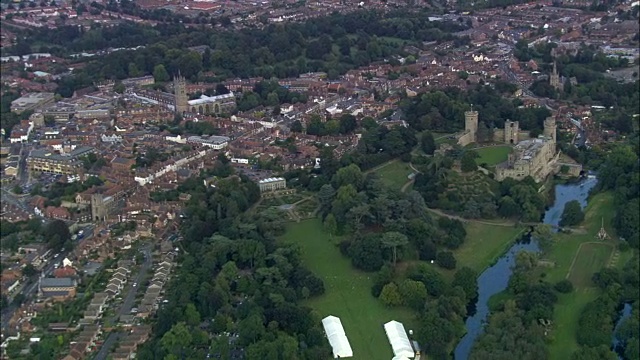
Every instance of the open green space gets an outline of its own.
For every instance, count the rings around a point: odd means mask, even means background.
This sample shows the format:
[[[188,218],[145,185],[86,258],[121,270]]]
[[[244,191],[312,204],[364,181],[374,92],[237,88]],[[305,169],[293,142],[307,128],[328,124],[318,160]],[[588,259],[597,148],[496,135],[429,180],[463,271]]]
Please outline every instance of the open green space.
[[[306,304],[318,312],[321,317],[332,315],[340,317],[354,354],[353,359],[382,360],[388,360],[393,356],[392,351],[385,334],[383,324],[394,319],[405,323],[407,331],[412,328],[408,326],[412,321],[413,315],[409,310],[398,308],[387,308],[370,293],[373,275],[353,269],[349,260],[341,254],[338,248],[330,238],[322,229],[322,222],[318,219],[311,219],[295,223],[290,223],[281,241],[297,244],[301,247],[303,262],[307,268],[323,279],[326,291],[322,296],[307,300]]]
[[[511,147],[507,146],[497,146],[493,147],[488,147],[476,149],[475,150],[480,157],[476,162],[479,164],[483,164],[485,163],[490,166],[499,164],[507,160],[508,156],[511,151]]]
[[[408,164],[400,161],[395,161],[389,163],[385,166],[374,171],[380,178],[385,185],[391,188],[399,190],[406,184],[409,180],[408,176],[414,172]]]
[[[466,239],[462,246],[454,251],[455,256],[459,267],[466,266],[471,268],[479,273],[493,264],[514,242],[525,230],[521,227],[515,227],[491,225],[473,222],[468,222],[465,226],[467,233]]]
[[[550,345],[550,359],[565,359],[570,358],[571,354],[578,349],[576,338],[579,317],[586,304],[595,299],[599,294],[599,290],[590,282],[594,273],[607,266],[622,268],[632,255],[631,250],[620,254],[615,263],[610,263],[611,255],[618,243],[611,222],[615,213],[612,193],[600,193],[591,198],[585,210],[585,218],[579,233],[567,234],[557,234],[555,242],[546,259],[555,262],[555,267],[542,269],[546,274],[546,280],[552,283],[559,281],[568,277],[574,285],[575,291],[569,294],[560,294],[558,302],[555,307],[553,320],[554,326],[553,341]],[[595,237],[603,222],[610,239],[601,242]]]
[[[573,283],[575,287],[582,288],[593,286],[591,279],[593,274],[594,269],[600,270],[607,265],[613,250],[613,246],[609,243],[583,243],[580,247],[577,253],[569,274],[568,279]]]

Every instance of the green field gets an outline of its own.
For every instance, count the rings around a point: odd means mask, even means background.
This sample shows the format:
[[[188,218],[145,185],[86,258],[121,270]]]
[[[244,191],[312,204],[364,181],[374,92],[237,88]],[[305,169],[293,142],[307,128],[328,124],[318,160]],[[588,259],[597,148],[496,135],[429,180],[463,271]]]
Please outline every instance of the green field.
[[[472,222],[465,225],[467,236],[463,245],[454,252],[459,267],[463,266],[467,266],[480,273],[495,262],[513,243],[523,232],[523,228],[483,224]]]
[[[575,287],[582,288],[593,286],[591,279],[593,275],[594,269],[597,270],[601,269],[607,265],[614,249],[612,245],[600,242],[596,243],[582,243],[575,257],[575,260],[568,275],[568,279],[573,283]]]
[[[558,234],[554,246],[545,258],[556,263],[555,267],[542,269],[546,274],[546,280],[552,283],[568,278],[574,283],[575,291],[569,294],[560,294],[558,303],[555,307],[553,323],[555,328],[553,336],[554,340],[550,345],[551,359],[568,359],[578,348],[576,336],[579,317],[585,305],[596,298],[599,294],[599,290],[593,286],[591,279],[594,273],[606,266],[613,266],[621,269],[632,255],[631,251],[620,253],[614,258],[618,260],[610,263],[611,255],[617,243],[611,224],[614,213],[613,195],[609,193],[600,193],[590,199],[585,212],[585,220],[580,234]],[[610,239],[603,242],[597,240],[596,235],[601,226],[603,218],[606,231],[615,239]]]
[[[490,166],[499,164],[507,160],[508,155],[511,151],[511,147],[507,146],[496,146],[494,147],[488,147],[484,148],[474,149],[478,154],[480,158],[476,160],[477,164],[483,164],[485,163]]]
[[[281,239],[286,242],[299,244],[302,249],[303,261],[307,268],[323,279],[326,291],[324,295],[308,300],[305,304],[316,310],[322,318],[331,315],[340,317],[354,354],[353,359],[382,360],[388,360],[393,356],[392,351],[385,334],[383,324],[391,320],[403,321],[409,331],[413,316],[409,310],[396,308],[392,309],[384,307],[379,301],[370,294],[373,275],[355,270],[348,259],[344,257],[323,231],[321,222],[317,218],[296,223],[291,223],[286,233]]]
[[[409,180],[408,176],[415,171],[410,168],[409,164],[399,161],[394,161],[389,163],[385,166],[378,168],[375,172],[380,178],[385,185],[391,188],[399,190],[406,184]]]

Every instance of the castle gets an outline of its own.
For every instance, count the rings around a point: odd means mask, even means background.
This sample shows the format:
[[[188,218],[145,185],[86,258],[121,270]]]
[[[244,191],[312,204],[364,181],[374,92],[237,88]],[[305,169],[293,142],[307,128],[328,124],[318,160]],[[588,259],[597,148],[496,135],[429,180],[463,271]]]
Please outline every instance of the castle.
[[[548,175],[557,170],[557,162],[560,154],[556,151],[556,123],[553,117],[545,119],[543,135],[535,139],[529,139],[529,132],[520,131],[519,122],[507,120],[504,125],[504,129],[493,131],[493,141],[513,145],[513,150],[506,161],[496,166],[495,179],[501,181],[507,178],[513,178],[517,180],[521,180],[528,176],[533,177],[537,182],[544,180]],[[478,118],[478,112],[473,110],[465,112],[465,131],[457,137],[458,145],[465,146],[477,142]]]
[[[493,142],[502,142],[514,145],[518,143],[520,139],[524,139],[529,137],[528,132],[520,130],[518,121],[512,122],[514,121],[507,120],[504,125],[504,129],[497,129],[493,131]],[[465,131],[457,136],[457,144],[463,147],[478,141],[477,136],[479,116],[477,111],[471,110],[465,112]]]
[[[535,139],[530,139],[519,142],[515,145],[512,153],[508,155],[508,160],[496,166],[495,179],[501,181],[507,178],[513,178],[520,181],[529,175],[538,182],[542,181],[550,174],[557,170],[557,164],[560,153],[556,149],[556,123],[554,117],[548,117],[544,123],[544,133]]]
[[[173,80],[175,101],[174,104],[174,111],[178,114],[192,113],[195,114],[212,114],[219,115],[223,113],[229,113],[233,111],[236,106],[235,96],[232,91],[228,94],[224,94],[215,96],[210,96],[202,95],[199,99],[189,100],[188,99],[186,87],[186,80],[182,75],[177,75]]]

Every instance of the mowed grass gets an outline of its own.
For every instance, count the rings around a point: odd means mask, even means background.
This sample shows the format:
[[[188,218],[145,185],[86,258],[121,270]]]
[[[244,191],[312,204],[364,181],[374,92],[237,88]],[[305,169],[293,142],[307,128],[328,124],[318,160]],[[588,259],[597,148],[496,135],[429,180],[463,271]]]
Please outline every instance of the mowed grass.
[[[489,147],[485,148],[473,149],[479,154],[480,158],[476,160],[477,164],[483,164],[485,163],[490,166],[499,164],[507,160],[508,156],[511,151],[511,147],[507,146],[496,146],[494,147]]]
[[[392,320],[403,322],[408,332],[415,316],[406,309],[384,307],[380,301],[372,296],[370,292],[373,274],[364,273],[355,269],[351,266],[350,260],[343,256],[327,235],[323,232],[321,221],[315,218],[297,223],[288,224],[287,233],[282,237],[282,241],[301,245],[303,261],[307,268],[323,279],[326,292],[321,296],[309,300],[304,303],[317,311],[322,318],[331,315],[340,317],[354,354],[353,359],[382,360],[387,360],[393,357],[392,349],[388,342],[382,324]]]
[[[578,250],[575,260],[569,274],[568,279],[578,288],[584,288],[593,286],[592,279],[594,269],[597,271],[607,265],[612,253],[614,249],[611,244],[601,243],[583,243]]]
[[[391,188],[399,190],[406,184],[409,180],[408,176],[414,172],[408,164],[400,161],[394,161],[389,163],[385,166],[374,171],[380,178],[385,185]]]
[[[630,251],[620,254],[617,262],[610,264],[610,260],[618,241],[614,234],[611,222],[614,215],[613,195],[609,193],[600,193],[591,198],[585,210],[585,221],[581,224],[582,233],[566,234],[557,234],[555,243],[546,258],[555,262],[556,267],[542,269],[546,274],[545,279],[552,283],[568,278],[574,285],[575,291],[569,294],[560,294],[558,301],[554,309],[554,340],[550,345],[550,359],[568,359],[578,348],[576,337],[579,317],[585,306],[596,298],[600,293],[591,280],[594,273],[609,265],[622,268],[632,255]],[[597,239],[596,235],[602,225],[602,219],[606,230],[611,238],[602,242]]]
[[[462,246],[458,249],[454,251],[455,256],[460,267],[467,266],[480,273],[494,263],[513,243],[523,232],[524,229],[520,227],[515,227],[492,225],[477,223],[467,223],[465,226],[467,232],[467,236]]]

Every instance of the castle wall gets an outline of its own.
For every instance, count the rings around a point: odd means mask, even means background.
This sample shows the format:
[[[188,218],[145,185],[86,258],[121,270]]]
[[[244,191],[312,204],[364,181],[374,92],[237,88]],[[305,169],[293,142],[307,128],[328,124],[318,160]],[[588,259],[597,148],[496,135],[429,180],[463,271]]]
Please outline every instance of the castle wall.
[[[493,137],[493,141],[496,142],[503,142],[505,138],[505,133],[504,129],[496,129],[498,128],[494,129]]]
[[[518,133],[518,137],[519,141],[522,141],[531,139],[530,132],[528,131],[519,131]]]
[[[458,145],[464,147],[470,144],[475,142],[475,134],[468,132],[466,132],[458,138]]]

